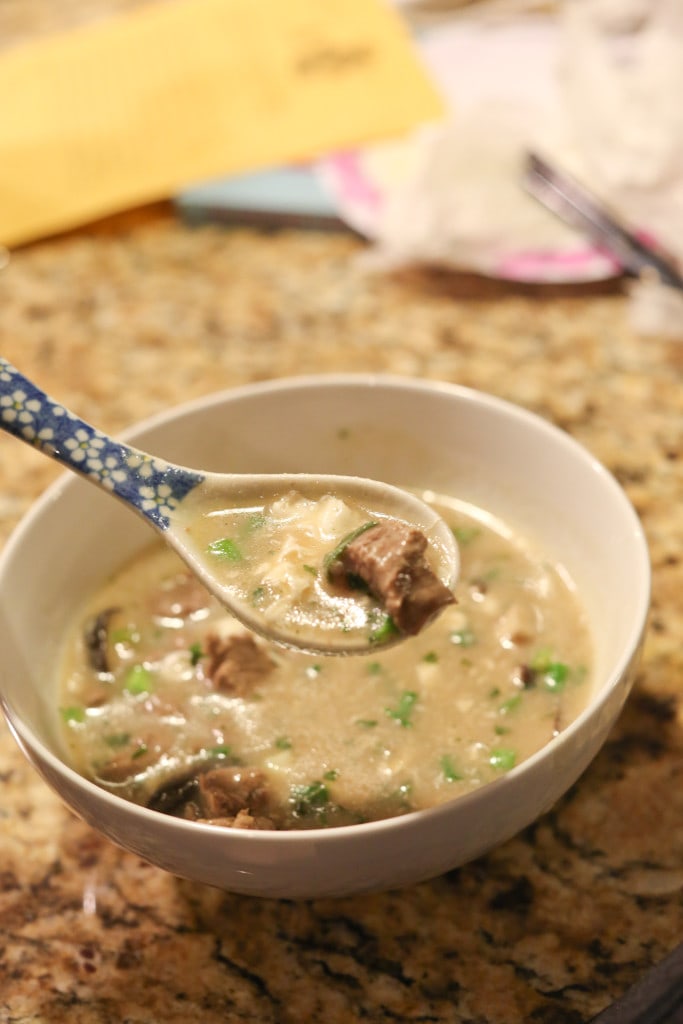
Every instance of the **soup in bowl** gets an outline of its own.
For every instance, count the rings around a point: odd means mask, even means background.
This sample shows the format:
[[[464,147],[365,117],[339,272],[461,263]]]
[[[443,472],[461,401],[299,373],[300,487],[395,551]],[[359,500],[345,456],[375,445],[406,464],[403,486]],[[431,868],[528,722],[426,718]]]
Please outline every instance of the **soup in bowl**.
[[[293,898],[340,894],[409,884],[455,867],[512,835],[550,807],[576,779],[597,752],[628,693],[648,611],[649,567],[643,532],[625,495],[607,471],[564,433],[515,406],[465,388],[384,376],[332,375],[270,382],[222,393],[172,411],[128,432],[128,439],[169,460],[215,471],[337,473],[372,477],[413,490],[436,507],[452,528],[460,546],[461,572],[453,603],[422,631],[386,651],[342,658],[306,655],[269,645],[231,620],[135,516],[78,478],[61,480],[33,507],[12,538],[0,563],[0,628],[6,653],[2,683],[3,705],[13,733],[31,761],[74,811],[117,843],[174,873],[238,892]],[[245,545],[227,518],[206,541],[233,559]],[[295,528],[289,555],[302,579],[320,568],[298,564]],[[265,524],[243,521],[249,538]],[[306,524],[313,531],[327,528],[328,520]]]

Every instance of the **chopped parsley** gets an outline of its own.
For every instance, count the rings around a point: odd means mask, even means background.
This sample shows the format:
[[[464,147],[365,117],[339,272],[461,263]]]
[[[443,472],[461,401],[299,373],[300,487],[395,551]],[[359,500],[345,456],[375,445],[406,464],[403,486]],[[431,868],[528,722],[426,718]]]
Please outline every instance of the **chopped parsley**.
[[[386,708],[385,710],[387,715],[397,721],[401,727],[407,727],[412,725],[411,718],[418,696],[416,692],[406,690],[401,694],[396,708]]]
[[[462,779],[465,777],[456,768],[452,759],[447,753],[441,757],[440,762],[441,771],[446,781],[451,782],[457,781]]]
[[[152,687],[152,673],[143,665],[139,664],[131,667],[125,677],[124,686],[124,690],[133,695],[138,695],[149,692]]]
[[[193,667],[197,665],[200,659],[205,656],[200,643],[198,642],[194,642],[189,646],[190,663]]]
[[[297,815],[304,816],[318,812],[327,806],[330,798],[328,788],[322,780],[316,780],[308,785],[293,787],[290,797]]]
[[[323,563],[323,567],[329,578],[331,568],[334,563],[340,559],[346,547],[358,537],[368,530],[378,525],[377,521],[368,521],[355,529],[343,537],[341,541],[329,552],[324,556]]]
[[[399,634],[399,630],[391,616],[384,614],[382,618],[377,626],[373,626],[370,634],[369,639],[372,644],[380,644],[387,643],[393,637]]]
[[[450,635],[450,641],[454,644],[463,647],[468,647],[473,646],[476,642],[476,638],[473,632],[467,628],[453,631]]]
[[[212,555],[224,561],[238,562],[243,560],[243,556],[239,547],[235,541],[227,536],[209,543],[208,552]]]
[[[85,709],[81,706],[69,706],[60,709],[61,716],[64,721],[68,723],[83,723],[86,718],[86,714]]]
[[[489,758],[489,762],[494,769],[501,771],[508,771],[514,767],[516,762],[517,756],[515,751],[510,748],[497,748],[492,750]]]

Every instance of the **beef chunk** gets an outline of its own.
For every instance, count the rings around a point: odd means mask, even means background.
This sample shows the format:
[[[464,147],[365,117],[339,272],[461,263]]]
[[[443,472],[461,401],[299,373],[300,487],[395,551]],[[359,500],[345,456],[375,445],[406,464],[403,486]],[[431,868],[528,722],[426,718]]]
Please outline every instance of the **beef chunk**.
[[[227,818],[234,818],[243,810],[255,815],[265,810],[267,799],[264,776],[257,770],[232,766],[227,767],[217,767],[199,775],[199,804],[203,817],[208,819]]]
[[[170,780],[154,793],[148,803],[149,808],[187,819],[232,827],[254,829],[270,829],[275,827],[267,814],[268,795],[263,774],[256,770],[233,765],[223,767],[211,766],[199,772]]]
[[[159,738],[148,735],[122,738],[121,748],[111,758],[108,762],[98,767],[97,776],[100,780],[114,784],[121,784],[143,772],[157,759],[159,748]],[[160,742],[164,742],[163,736]]]
[[[411,635],[418,633],[437,612],[455,600],[453,594],[439,579],[430,567],[425,557],[428,542],[424,534],[415,528],[395,520],[386,520],[364,531],[349,542],[339,555],[337,563],[330,567],[331,579],[338,579],[340,573],[348,577],[359,577],[383,606],[401,632]]]
[[[246,633],[242,633],[224,638],[210,633],[206,639],[206,649],[207,657],[204,667],[204,672],[218,690],[241,696],[250,692],[254,686],[269,674],[274,667],[274,663],[264,649],[253,637]]]
[[[211,599],[208,591],[192,573],[182,573],[167,582],[163,588],[155,594],[151,610],[156,617],[171,618],[185,618],[208,607]]]

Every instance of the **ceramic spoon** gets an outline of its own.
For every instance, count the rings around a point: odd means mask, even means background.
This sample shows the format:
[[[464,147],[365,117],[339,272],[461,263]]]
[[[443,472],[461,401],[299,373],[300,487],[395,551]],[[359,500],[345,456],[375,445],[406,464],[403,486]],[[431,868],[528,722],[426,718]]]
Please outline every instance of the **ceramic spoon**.
[[[178,466],[109,437],[82,420],[46,394],[0,356],[0,428],[31,445],[129,505],[152,525],[223,605],[248,628],[280,644],[322,654],[359,653],[376,646],[368,632],[304,629],[289,624],[297,618],[271,621],[266,613],[226,584],[205,552],[190,544],[186,509],[201,507],[202,495],[207,494],[215,508],[263,507],[293,490],[314,501],[330,494],[351,505],[359,505],[372,516],[397,518],[415,526],[427,536],[435,569],[442,582],[452,589],[458,573],[459,557],[453,534],[436,512],[412,494],[392,486],[359,477],[301,474],[256,475],[207,473]],[[390,632],[382,644],[395,643],[403,637]],[[194,498],[183,508],[184,499],[192,494]]]

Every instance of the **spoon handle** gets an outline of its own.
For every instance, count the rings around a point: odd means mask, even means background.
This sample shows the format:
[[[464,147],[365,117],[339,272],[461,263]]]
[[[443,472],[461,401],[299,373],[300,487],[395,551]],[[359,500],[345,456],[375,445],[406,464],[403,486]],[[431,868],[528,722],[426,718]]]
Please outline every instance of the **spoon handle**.
[[[0,428],[39,450],[127,503],[159,529],[165,532],[170,524],[170,514],[180,501],[205,478],[203,474],[174,465],[111,438],[81,419],[47,395],[6,360],[0,356]]]

